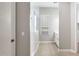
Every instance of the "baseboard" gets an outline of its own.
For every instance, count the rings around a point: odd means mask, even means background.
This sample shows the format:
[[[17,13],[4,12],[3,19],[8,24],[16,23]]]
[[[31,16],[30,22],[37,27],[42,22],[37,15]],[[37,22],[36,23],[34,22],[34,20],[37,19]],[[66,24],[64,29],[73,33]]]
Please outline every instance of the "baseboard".
[[[58,51],[62,51],[69,52],[78,53],[74,50],[70,49],[58,49]]]
[[[36,52],[37,53],[39,46],[39,42],[38,44],[35,51],[34,52],[33,56],[35,56]]]
[[[39,43],[55,43],[55,41],[39,41]]]
[[[71,49],[71,52],[76,53],[78,52],[76,51]]]
[[[72,50],[70,49],[58,49],[58,51],[62,51],[69,52]]]

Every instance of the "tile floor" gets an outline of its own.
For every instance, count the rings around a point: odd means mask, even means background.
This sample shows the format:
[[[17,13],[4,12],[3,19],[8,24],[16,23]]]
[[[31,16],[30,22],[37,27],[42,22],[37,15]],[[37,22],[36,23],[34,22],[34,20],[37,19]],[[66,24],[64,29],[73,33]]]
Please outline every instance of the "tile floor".
[[[35,56],[79,56],[79,54],[70,52],[58,51],[57,46],[56,48],[56,44],[52,43],[41,43],[39,46],[37,53],[36,52]]]

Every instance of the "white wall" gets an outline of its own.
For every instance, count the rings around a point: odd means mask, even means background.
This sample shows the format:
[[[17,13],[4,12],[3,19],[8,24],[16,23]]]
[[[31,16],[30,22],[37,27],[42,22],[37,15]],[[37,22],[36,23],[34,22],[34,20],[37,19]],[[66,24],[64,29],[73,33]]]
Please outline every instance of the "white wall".
[[[39,26],[38,28],[39,24],[39,8],[33,5],[33,3],[31,3],[31,4],[30,8],[31,6],[30,12],[31,10],[30,15],[30,36],[31,48],[31,55],[34,55],[36,52],[39,45]],[[37,18],[35,23],[35,15]],[[37,23],[36,25],[34,24]]]
[[[76,43],[77,45],[76,40],[76,4],[75,3],[71,3],[71,49],[74,51],[76,51],[76,46],[77,48]],[[78,13],[78,12],[77,11],[77,13]]]
[[[76,4],[76,18],[77,16],[76,21],[76,25],[77,29],[76,27],[77,37],[77,44],[79,41],[79,4]]]
[[[54,32],[58,33],[59,31],[59,12],[58,8],[48,7],[40,7],[39,12],[40,10],[40,22],[41,20],[40,24],[43,23],[41,26],[45,26],[44,25],[48,26],[49,38],[51,38],[47,40],[49,41],[53,41],[53,36]],[[45,19],[41,19],[41,17],[45,17]],[[41,39],[44,40],[46,39]],[[47,20],[47,21],[46,22],[46,20]]]
[[[75,44],[75,48],[76,52],[79,52],[79,3],[74,3],[75,5],[75,35],[76,33],[75,37],[76,35],[75,41],[76,39]]]
[[[63,2],[59,4],[59,48],[62,49],[71,49],[71,14],[70,11],[71,13],[70,7],[70,3],[68,2]]]
[[[78,18],[79,14],[79,3],[78,5],[77,3],[75,8],[77,9],[76,12],[77,10],[76,16],[77,14],[77,23],[79,23],[79,16]]]

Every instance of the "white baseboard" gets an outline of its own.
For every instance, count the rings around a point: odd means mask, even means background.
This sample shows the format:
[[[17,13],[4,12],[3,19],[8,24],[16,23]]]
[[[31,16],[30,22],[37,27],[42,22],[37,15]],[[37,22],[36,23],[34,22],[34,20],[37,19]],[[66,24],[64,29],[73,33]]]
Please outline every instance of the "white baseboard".
[[[58,49],[58,51],[62,51],[69,52],[78,53],[74,50],[70,49]]]
[[[33,54],[34,57],[37,52],[39,47],[39,42],[34,52],[34,56]]]
[[[76,51],[71,49],[71,52],[76,53],[78,52]]]
[[[70,49],[58,49],[58,51],[62,51],[69,52],[72,50]]]
[[[55,41],[39,41],[39,43],[55,43]]]
[[[32,53],[31,56],[35,56],[36,52],[37,53],[39,46],[39,42],[36,48]]]

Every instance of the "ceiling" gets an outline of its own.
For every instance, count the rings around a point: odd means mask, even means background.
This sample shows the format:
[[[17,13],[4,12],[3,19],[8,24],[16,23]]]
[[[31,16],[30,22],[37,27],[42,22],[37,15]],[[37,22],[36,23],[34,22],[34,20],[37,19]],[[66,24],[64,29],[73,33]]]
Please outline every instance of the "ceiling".
[[[31,2],[34,6],[41,7],[53,7],[58,8],[59,4],[60,3],[50,2]]]

